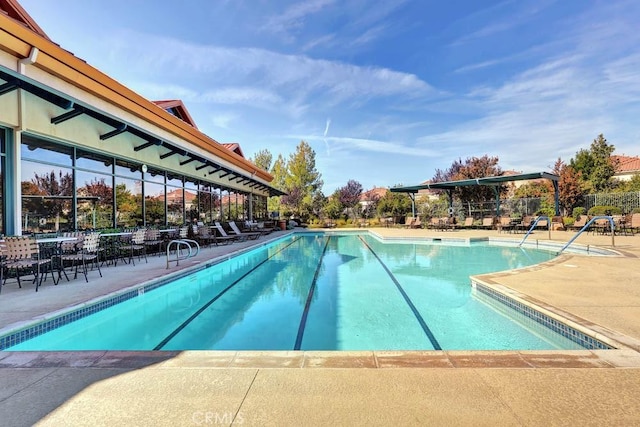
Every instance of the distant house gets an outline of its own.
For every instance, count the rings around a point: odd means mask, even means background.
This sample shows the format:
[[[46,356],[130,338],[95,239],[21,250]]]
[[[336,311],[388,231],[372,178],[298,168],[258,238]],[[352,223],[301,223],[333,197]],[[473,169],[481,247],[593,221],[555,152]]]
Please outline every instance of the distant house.
[[[388,189],[383,187],[375,187],[366,191],[361,194],[359,202],[363,211],[365,211],[370,205],[375,204],[378,200],[386,195]]]
[[[633,175],[640,173],[640,156],[611,155],[611,158],[616,164],[617,162],[616,171],[613,177],[619,180],[624,181],[632,180]]]

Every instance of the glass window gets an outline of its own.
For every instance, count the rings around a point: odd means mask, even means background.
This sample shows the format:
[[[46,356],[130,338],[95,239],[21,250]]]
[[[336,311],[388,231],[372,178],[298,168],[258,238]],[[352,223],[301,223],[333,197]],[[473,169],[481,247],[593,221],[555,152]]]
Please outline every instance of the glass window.
[[[22,136],[21,153],[21,157],[24,159],[29,159],[66,166],[72,166],[73,148],[45,141],[35,139],[26,135]]]
[[[167,178],[167,184],[176,187],[183,187],[183,181],[182,176],[173,175],[168,173]]]
[[[85,169],[100,173],[109,174],[113,173],[113,168],[114,158],[82,150],[77,150],[76,167]]]
[[[23,160],[21,173],[22,203],[22,227],[24,232],[52,232],[73,230],[75,228],[72,202],[73,186],[73,171],[69,168],[64,168]]]
[[[6,234],[5,226],[4,203],[5,179],[5,130],[0,128],[0,234]]]
[[[144,174],[144,177],[145,181],[150,181],[158,183],[164,184],[165,180],[165,172],[159,169],[149,167],[147,173]]]
[[[166,202],[167,206],[167,221],[168,225],[183,225],[185,221],[184,216],[184,204],[183,187],[173,187],[167,186]]]
[[[118,177],[116,177],[115,182],[116,204],[116,215],[115,220],[117,227],[134,227],[143,225],[142,210],[142,180],[138,180]]]
[[[158,183],[146,181],[144,183],[145,205],[145,224],[148,226],[164,226],[166,222],[165,219],[165,185]]]
[[[185,207],[185,211],[187,214],[187,218],[189,222],[200,221],[198,211],[198,202],[197,198],[198,194],[198,185],[196,181],[187,178],[185,181],[185,189],[184,193]]]
[[[113,177],[110,175],[98,174],[90,172],[79,171],[76,171],[77,205],[77,227],[82,230],[91,229],[100,229],[113,227],[114,222],[113,217]]]
[[[117,159],[116,164],[114,170],[115,174],[120,176],[132,178],[136,180],[142,180],[141,164],[130,162],[125,160]]]

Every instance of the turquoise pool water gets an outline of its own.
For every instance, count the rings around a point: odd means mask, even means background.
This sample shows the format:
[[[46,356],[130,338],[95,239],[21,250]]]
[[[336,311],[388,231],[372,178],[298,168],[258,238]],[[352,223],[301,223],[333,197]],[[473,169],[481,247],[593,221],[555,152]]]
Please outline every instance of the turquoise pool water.
[[[549,252],[485,244],[457,245],[418,242],[384,243],[368,234],[330,235],[308,233],[294,235],[196,272],[133,298],[15,345],[7,350],[175,350],[198,349],[243,350],[414,350],[422,349],[473,350],[579,349],[576,343],[544,327],[521,319],[518,313],[498,303],[488,303],[476,296],[469,283],[470,275],[523,267],[551,259],[555,255]]]

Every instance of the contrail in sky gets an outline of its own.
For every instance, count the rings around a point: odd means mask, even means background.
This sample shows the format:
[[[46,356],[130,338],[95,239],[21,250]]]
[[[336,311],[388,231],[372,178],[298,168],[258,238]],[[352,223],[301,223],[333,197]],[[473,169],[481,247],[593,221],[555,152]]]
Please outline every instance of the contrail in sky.
[[[327,151],[327,155],[330,155],[330,148],[328,143],[326,139],[330,126],[331,122],[331,120],[329,117],[326,122],[326,124],[323,136],[323,140],[325,143]]]

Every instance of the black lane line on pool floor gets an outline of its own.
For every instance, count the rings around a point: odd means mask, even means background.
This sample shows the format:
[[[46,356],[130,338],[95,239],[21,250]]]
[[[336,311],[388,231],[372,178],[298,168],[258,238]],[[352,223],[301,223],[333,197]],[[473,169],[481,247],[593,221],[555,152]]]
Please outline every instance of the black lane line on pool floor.
[[[229,290],[246,277],[270,259],[277,255],[302,238],[297,236],[293,241],[262,261],[250,270],[237,279],[214,297],[194,313],[177,328],[157,345],[153,350],[159,350],[163,347],[197,317],[212,304],[225,294]]]
[[[318,276],[321,269],[323,259],[327,250],[330,239],[331,241],[331,236],[329,236],[326,241],[324,248],[319,260],[311,285],[302,316],[297,335],[296,341],[294,346],[294,350],[300,350],[306,324],[308,313],[310,307],[317,282]]]
[[[437,340],[428,326],[409,297],[406,293],[401,285],[383,261],[379,257],[375,251],[371,248],[363,238],[360,235],[359,238],[362,242],[376,258],[382,266],[396,286],[415,316],[423,330],[427,336],[435,350],[442,350],[442,349]]]

